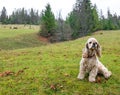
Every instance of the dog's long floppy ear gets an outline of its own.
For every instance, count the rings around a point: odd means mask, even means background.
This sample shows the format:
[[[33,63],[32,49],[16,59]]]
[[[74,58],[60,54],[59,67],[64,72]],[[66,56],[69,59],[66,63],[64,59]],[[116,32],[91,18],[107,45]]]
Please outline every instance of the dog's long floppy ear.
[[[101,57],[101,47],[99,43],[98,42],[97,47],[96,53],[98,57]]]
[[[86,49],[88,49],[88,43],[86,43],[85,46]]]
[[[85,47],[83,50],[83,55],[82,53],[83,58],[88,58],[88,42],[87,44],[86,42]]]

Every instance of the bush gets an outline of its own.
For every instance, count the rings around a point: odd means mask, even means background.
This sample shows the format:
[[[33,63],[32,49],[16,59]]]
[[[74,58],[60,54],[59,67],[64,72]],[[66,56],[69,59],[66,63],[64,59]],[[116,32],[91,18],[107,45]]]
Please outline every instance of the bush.
[[[62,41],[71,40],[72,38],[72,33],[73,33],[71,28],[69,24],[66,23],[62,20],[58,20],[57,23],[57,25],[53,35],[50,40],[52,42],[57,42]]]

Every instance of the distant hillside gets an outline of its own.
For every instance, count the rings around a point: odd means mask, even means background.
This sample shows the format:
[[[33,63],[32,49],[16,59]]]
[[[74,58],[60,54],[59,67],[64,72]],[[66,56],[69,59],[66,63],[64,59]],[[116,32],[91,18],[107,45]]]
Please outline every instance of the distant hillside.
[[[35,47],[43,45],[45,45],[48,43],[44,42],[43,41],[43,40],[39,38],[38,34],[39,28],[39,26],[31,25],[25,25],[27,26],[21,25],[0,25],[0,48],[4,50],[5,48],[5,50],[8,49],[6,50],[17,49],[31,47]]]

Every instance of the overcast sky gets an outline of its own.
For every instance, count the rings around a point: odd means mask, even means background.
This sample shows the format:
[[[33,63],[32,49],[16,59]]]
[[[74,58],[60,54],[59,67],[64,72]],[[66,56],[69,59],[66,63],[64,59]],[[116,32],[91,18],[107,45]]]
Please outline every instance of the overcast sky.
[[[76,0],[0,0],[0,12],[2,9],[4,5],[7,10],[7,13],[10,14],[11,14],[14,9],[22,8],[24,7],[26,9],[35,8],[33,9],[38,9],[40,11],[44,9],[45,9],[46,4],[49,3],[50,3],[50,4],[52,8],[52,10],[54,13],[56,17],[60,10],[62,14],[62,16],[64,19],[71,10],[72,10],[73,6],[74,3],[75,5]],[[120,15],[120,0],[91,0],[92,4],[96,4],[98,9],[98,10],[102,9],[104,15],[106,15],[108,7],[111,11],[111,13],[118,13],[116,14]]]

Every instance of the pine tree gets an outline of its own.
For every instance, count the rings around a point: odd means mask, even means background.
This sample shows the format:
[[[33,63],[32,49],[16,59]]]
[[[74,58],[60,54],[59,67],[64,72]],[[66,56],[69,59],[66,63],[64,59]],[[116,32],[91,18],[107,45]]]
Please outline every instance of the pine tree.
[[[42,17],[41,30],[40,34],[43,36],[52,36],[54,32],[55,27],[56,27],[54,14],[52,13],[50,4],[47,4],[45,11],[42,12]]]
[[[5,7],[3,7],[0,18],[1,18],[1,20],[2,24],[6,24],[8,20],[7,12]]]
[[[93,32],[100,29],[100,23],[98,14],[97,10],[97,6],[95,4],[92,9],[92,11],[93,23],[92,22],[93,25],[92,30]]]
[[[80,14],[81,20],[80,20],[82,28],[81,29],[82,34],[83,36],[91,32],[92,30],[93,24],[92,11],[92,6],[90,0],[81,0],[83,1],[81,6],[81,10]]]
[[[112,30],[116,28],[114,26],[113,23],[112,18],[113,18],[111,13],[110,12],[109,8],[107,12],[108,16],[107,25],[108,30]]]
[[[74,6],[73,10],[70,14],[68,18],[68,22],[69,22],[71,27],[74,31],[73,34],[74,39],[75,38],[86,35],[87,34],[91,32],[93,28],[93,15],[92,11],[93,13],[92,6],[90,0],[76,0],[76,2]]]

